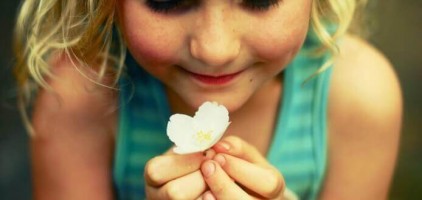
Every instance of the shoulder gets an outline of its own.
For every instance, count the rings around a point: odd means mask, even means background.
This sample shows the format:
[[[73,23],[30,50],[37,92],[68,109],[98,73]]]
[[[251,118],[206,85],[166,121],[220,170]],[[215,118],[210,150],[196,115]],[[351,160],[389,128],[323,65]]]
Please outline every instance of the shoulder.
[[[110,170],[110,164],[112,160],[113,138],[111,132],[114,128],[115,114],[110,111],[110,104],[114,101],[109,89],[104,89],[88,79],[89,75],[83,75],[69,59],[64,57],[58,57],[50,62],[52,77],[47,80],[51,90],[42,89],[38,92],[33,113],[33,125],[35,132],[31,140],[31,148],[34,188],[34,198],[39,199],[76,199],[83,195],[91,199],[111,199]],[[95,191],[85,189],[95,187]]]
[[[328,140],[328,170],[326,176],[324,188],[321,194],[322,199],[386,199],[397,156],[402,114],[402,101],[399,83],[391,65],[382,54],[366,42],[353,36],[347,36],[339,44],[340,54],[334,61],[328,108],[328,125],[329,129]]]
[[[60,122],[61,126],[65,126],[70,129],[87,128],[92,124],[100,123],[113,118],[114,113],[116,106],[116,91],[112,89],[102,86],[101,84],[106,85],[110,82],[105,79],[102,82],[95,78],[95,72],[79,66],[67,56],[62,55],[58,55],[49,61],[51,75],[45,79],[49,87],[40,89],[35,100],[33,115],[33,120],[35,131],[42,132],[47,135],[45,129],[49,130],[60,123],[54,123],[54,121]],[[111,130],[115,127],[109,127]],[[92,122],[89,124],[85,122]]]
[[[335,59],[329,99],[329,119],[331,126],[336,132],[348,129],[356,131],[375,132],[399,132],[401,122],[402,104],[401,93],[399,83],[392,66],[388,60],[377,50],[368,43],[360,38],[348,35],[341,40],[339,44],[340,53]]]

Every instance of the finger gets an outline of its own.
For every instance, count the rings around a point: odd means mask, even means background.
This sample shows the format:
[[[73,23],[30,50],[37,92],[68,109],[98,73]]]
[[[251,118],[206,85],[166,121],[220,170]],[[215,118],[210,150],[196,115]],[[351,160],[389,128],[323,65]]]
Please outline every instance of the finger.
[[[163,185],[169,181],[188,174],[193,172],[199,169],[201,164],[204,159],[203,153],[195,153],[197,154],[179,155],[168,155],[158,156],[148,161],[145,167],[144,174],[146,183],[151,186],[157,187]]]
[[[206,160],[212,159],[216,154],[215,150],[211,149],[209,149],[207,150],[203,153],[205,157]]]
[[[224,153],[229,154],[236,157],[241,158],[250,162],[253,163],[264,165],[269,165],[268,163],[262,154],[253,146],[238,137],[234,136],[229,136],[224,138],[212,147],[218,153]]]
[[[204,152],[202,152],[202,156],[203,155],[208,159],[209,159],[213,158],[216,153],[215,152],[213,149],[209,149]],[[173,151],[174,147],[173,147],[169,149],[162,155],[180,155],[182,154],[178,154]],[[200,154],[198,153],[193,153],[196,154]],[[183,154],[186,155],[190,155],[188,154]]]
[[[260,166],[230,155],[224,154],[217,154],[214,158],[215,161],[219,163],[219,164],[226,173],[238,183],[245,187],[249,190],[263,197],[268,198],[275,198],[279,196],[282,192],[284,188],[284,181],[281,175],[275,168],[271,167],[264,167]]]
[[[215,196],[213,195],[211,191],[207,190],[209,191],[204,192],[201,196],[196,199],[197,200],[216,200]]]
[[[201,171],[205,181],[207,184],[209,189],[213,195],[217,199],[250,199],[249,195],[238,186],[224,171],[218,164],[218,163],[212,160],[206,160],[201,166]]]
[[[202,176],[201,172],[198,170],[194,172],[187,175],[171,181],[159,188],[149,187],[147,189],[148,199],[195,199],[201,196],[206,190],[206,184]]]

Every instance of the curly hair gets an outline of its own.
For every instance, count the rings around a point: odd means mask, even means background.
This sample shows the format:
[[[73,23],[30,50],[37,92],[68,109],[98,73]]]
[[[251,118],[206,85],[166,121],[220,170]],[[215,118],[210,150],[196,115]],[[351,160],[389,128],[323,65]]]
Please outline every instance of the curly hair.
[[[364,36],[363,35],[364,31],[361,31],[363,18],[361,13],[367,4],[367,0],[314,0],[312,5],[311,22],[311,28],[308,34],[308,37],[316,36],[316,38],[320,44],[317,48],[313,49],[311,53],[318,56],[324,54],[327,50],[332,55],[336,56],[339,52],[337,45],[337,40],[349,32]],[[312,78],[325,70],[333,64],[334,59],[327,60],[314,74],[305,81],[306,82]]]

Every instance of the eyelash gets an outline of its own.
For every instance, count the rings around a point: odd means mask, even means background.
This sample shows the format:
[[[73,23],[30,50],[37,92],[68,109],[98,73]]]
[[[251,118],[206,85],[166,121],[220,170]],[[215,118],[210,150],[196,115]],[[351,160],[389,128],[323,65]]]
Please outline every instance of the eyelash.
[[[180,11],[184,11],[189,9],[197,5],[198,5],[200,0],[159,0],[161,1],[153,0],[146,0],[146,4],[152,11],[162,13],[166,13],[176,11],[176,12]],[[242,6],[250,10],[255,11],[264,11],[268,10],[272,7],[278,5],[279,0],[245,0],[242,2]]]
[[[279,5],[278,4],[279,0],[244,0],[243,5],[245,7],[253,11],[265,11],[270,9],[271,7]]]
[[[156,12],[162,13],[166,13],[176,11],[182,11],[187,10],[195,5],[198,1],[199,0],[159,0],[161,1],[153,0],[147,0],[146,3],[147,6],[152,10]]]

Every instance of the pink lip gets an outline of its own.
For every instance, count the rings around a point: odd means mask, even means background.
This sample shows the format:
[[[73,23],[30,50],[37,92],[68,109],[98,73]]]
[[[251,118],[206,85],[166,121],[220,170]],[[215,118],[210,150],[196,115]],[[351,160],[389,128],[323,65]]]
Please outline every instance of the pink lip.
[[[191,74],[194,79],[205,84],[212,85],[223,85],[228,83],[234,79],[241,73],[243,72],[243,70],[235,73],[222,75],[218,76],[214,76],[199,74],[191,72],[188,73]]]

